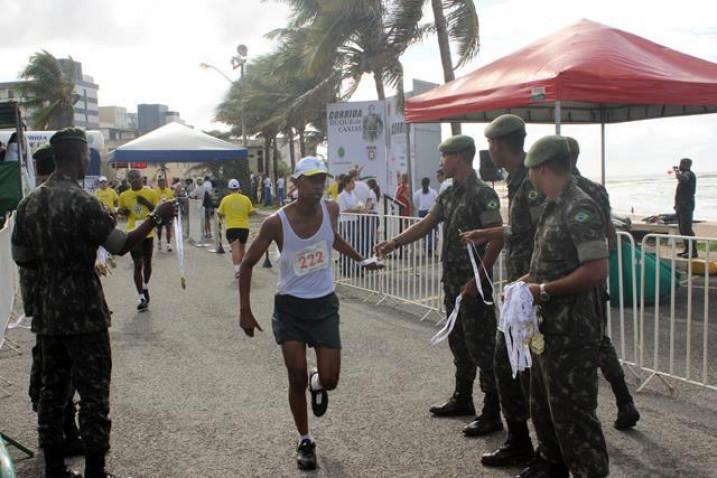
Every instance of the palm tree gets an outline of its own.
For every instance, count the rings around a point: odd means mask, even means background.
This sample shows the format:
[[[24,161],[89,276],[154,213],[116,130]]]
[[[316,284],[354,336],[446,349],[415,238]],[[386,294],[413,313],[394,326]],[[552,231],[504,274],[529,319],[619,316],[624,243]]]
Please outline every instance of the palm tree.
[[[393,22],[396,17],[404,21],[410,14],[394,15],[393,8],[401,8],[402,1],[394,0],[389,2],[377,0],[279,0],[290,5],[292,9],[290,28],[304,29],[308,38],[305,43],[306,71],[309,75],[316,75],[320,72],[340,71],[343,79],[349,79],[352,83],[348,89],[349,93],[354,91],[364,74],[369,74],[373,76],[378,98],[383,101],[386,97],[385,86],[396,87],[400,96],[403,90],[403,70],[398,59],[409,45],[421,37],[421,31],[416,18],[413,23],[403,22],[398,29]]]
[[[75,93],[74,66],[72,59],[62,64],[49,52],[43,50],[31,56],[28,64],[19,76],[28,81],[21,87],[21,96],[26,99],[20,104],[33,111],[33,127],[42,130],[55,130],[74,125],[74,111],[73,106],[81,97]]]
[[[437,36],[445,83],[455,80],[454,69],[462,66],[477,55],[480,46],[479,21],[475,4],[473,0],[430,0],[434,18],[434,26]],[[402,8],[396,10],[397,17],[395,25],[400,25],[405,29],[416,28],[416,23],[421,20],[423,7],[429,0],[402,0]],[[458,47],[458,58],[454,67],[450,44],[452,40]],[[460,123],[451,123],[452,134],[460,134],[461,130]]]

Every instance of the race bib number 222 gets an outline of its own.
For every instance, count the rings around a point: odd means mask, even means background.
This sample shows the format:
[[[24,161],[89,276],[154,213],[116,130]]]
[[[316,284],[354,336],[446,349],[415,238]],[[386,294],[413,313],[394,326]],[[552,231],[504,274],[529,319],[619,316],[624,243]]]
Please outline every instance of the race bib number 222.
[[[321,269],[328,267],[328,249],[325,241],[321,241],[300,250],[295,253],[294,262],[294,273],[298,276],[302,276]]]

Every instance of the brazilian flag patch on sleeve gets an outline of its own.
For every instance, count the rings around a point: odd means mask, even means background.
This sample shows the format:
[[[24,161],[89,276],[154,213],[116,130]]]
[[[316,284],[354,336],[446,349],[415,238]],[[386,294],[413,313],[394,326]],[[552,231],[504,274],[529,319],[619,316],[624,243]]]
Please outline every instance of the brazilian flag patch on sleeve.
[[[577,223],[583,223],[587,221],[590,217],[590,215],[585,211],[580,211],[578,212],[577,212],[574,218]]]

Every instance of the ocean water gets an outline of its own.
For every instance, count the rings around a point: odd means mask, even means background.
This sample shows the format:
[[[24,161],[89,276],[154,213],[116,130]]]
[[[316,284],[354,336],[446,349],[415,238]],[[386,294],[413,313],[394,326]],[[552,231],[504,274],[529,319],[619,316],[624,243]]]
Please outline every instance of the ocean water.
[[[674,212],[674,198],[677,182],[673,175],[664,174],[659,176],[646,176],[631,178],[608,178],[606,186],[609,193],[612,207],[616,214],[633,214],[637,216],[644,217],[657,214]],[[717,173],[703,173],[696,172],[697,178],[696,205],[694,215],[695,220],[704,220],[717,221]]]

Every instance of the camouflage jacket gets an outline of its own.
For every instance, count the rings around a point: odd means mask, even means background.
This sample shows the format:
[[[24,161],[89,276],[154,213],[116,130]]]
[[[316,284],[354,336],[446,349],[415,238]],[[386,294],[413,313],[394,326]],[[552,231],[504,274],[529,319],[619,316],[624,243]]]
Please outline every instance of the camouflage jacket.
[[[460,239],[460,232],[502,225],[502,221],[499,198],[495,191],[477,177],[474,172],[460,184],[456,183],[439,195],[430,213],[444,224],[442,255],[443,261],[443,280],[446,290],[460,289],[465,283],[473,277],[472,267],[465,248]],[[484,255],[485,249],[483,245],[477,249],[480,255]]]
[[[504,232],[504,242],[506,253],[506,264],[508,281],[514,281],[528,273],[532,254],[536,226],[544,208],[545,197],[536,190],[528,178],[528,169],[522,165],[508,176],[509,218],[509,225]]]
[[[18,206],[16,221],[12,236],[13,257],[19,265],[32,271],[36,281],[32,290],[23,292],[23,296],[31,297],[34,302],[30,307],[33,314],[32,331],[40,335],[73,335],[91,333],[106,330],[109,325],[110,317],[99,278],[94,269],[97,247],[104,243],[115,228],[113,220],[104,210],[99,200],[87,193],[74,181],[69,178],[53,174],[44,184],[33,191]]]
[[[555,200],[547,199],[545,208],[537,227],[530,269],[530,278],[532,282],[541,283],[548,282],[567,276],[578,268],[582,263],[609,257],[605,234],[605,224],[600,210],[593,200],[577,186],[575,178],[571,178],[566,187]],[[572,346],[598,343],[603,335],[602,320],[598,313],[598,300],[595,291],[552,298],[540,307],[541,322],[540,329],[548,345]]]

